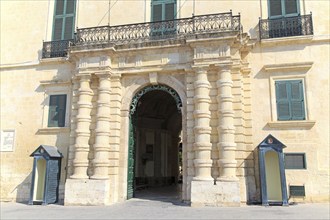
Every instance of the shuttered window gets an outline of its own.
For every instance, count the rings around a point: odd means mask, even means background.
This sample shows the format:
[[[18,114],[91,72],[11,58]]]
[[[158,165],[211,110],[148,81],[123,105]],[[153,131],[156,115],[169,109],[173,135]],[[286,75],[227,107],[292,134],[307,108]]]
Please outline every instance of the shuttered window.
[[[73,39],[74,29],[75,18],[75,14],[76,0],[56,0],[55,3],[55,9],[53,27],[53,40],[64,40]]]
[[[171,20],[175,19],[176,5],[176,0],[153,0],[151,4],[152,6],[152,22],[162,21],[167,20]]]
[[[268,0],[269,13],[269,17],[271,18],[288,17],[293,16],[297,16],[299,13],[299,0]]]
[[[291,80],[287,81],[276,81],[275,84],[276,94],[276,98],[277,112],[278,120],[306,120],[305,116],[304,95],[303,84],[302,80]]]
[[[64,127],[65,125],[66,105],[66,103],[67,95],[50,95],[49,106],[48,125],[48,127]]]

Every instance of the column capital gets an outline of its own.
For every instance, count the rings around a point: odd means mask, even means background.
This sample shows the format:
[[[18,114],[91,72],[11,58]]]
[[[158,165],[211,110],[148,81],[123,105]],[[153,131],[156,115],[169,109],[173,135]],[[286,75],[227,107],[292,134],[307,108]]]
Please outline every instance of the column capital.
[[[104,71],[99,71],[94,73],[97,77],[102,78],[110,78],[112,75],[112,71],[110,70],[102,70]]]

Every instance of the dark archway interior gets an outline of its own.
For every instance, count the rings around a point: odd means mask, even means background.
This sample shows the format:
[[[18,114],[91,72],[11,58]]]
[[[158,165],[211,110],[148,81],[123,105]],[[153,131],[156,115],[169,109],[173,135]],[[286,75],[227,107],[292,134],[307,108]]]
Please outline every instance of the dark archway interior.
[[[164,193],[164,191],[159,191],[160,188],[171,186],[175,186],[181,182],[181,178],[180,171],[182,166],[181,155],[181,143],[182,119],[181,113],[178,109],[174,98],[167,92],[159,90],[156,90],[145,93],[140,99],[137,105],[137,109],[135,113],[136,120],[135,129],[135,163],[134,172],[135,182],[134,186],[135,190],[135,198],[139,195],[143,195],[143,192],[149,192],[153,189],[158,189],[157,193]]]

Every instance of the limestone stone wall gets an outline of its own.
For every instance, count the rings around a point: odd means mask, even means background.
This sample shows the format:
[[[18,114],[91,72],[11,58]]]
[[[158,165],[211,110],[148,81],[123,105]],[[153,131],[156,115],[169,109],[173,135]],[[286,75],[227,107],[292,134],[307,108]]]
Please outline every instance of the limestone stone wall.
[[[63,185],[67,177],[66,173],[68,149],[69,145],[70,124],[68,121],[66,127],[62,128],[47,128],[48,118],[46,117],[48,113],[48,94],[57,93],[67,93],[67,105],[71,103],[71,84],[70,80],[71,70],[71,65],[67,63],[59,63],[57,62],[52,64],[1,69],[1,79],[0,83],[1,91],[1,131],[6,130],[15,130],[13,151],[0,152],[1,162],[1,200],[14,201],[28,201],[30,191],[31,175],[33,164],[33,159],[29,156],[34,150],[42,144],[56,146],[63,155],[61,174],[61,198],[63,198]]]

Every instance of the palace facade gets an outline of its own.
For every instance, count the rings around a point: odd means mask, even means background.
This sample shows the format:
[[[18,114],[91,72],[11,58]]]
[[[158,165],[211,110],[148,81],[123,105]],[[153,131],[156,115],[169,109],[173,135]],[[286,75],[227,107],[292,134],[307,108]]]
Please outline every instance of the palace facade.
[[[137,190],[175,185],[180,199],[194,206],[239,206],[243,203],[275,202],[329,202],[329,21],[329,2],[300,0],[219,1],[157,0],[122,1],[114,0],[93,1],[70,0],[20,1],[0,1],[1,7],[1,201],[42,201],[46,191],[43,159],[29,156],[41,145],[56,146],[62,157],[59,174],[58,201],[68,205],[108,205],[134,198]],[[32,176],[32,167],[35,162],[38,174]],[[31,195],[31,182],[36,188]],[[268,147],[262,154],[264,142]]]

